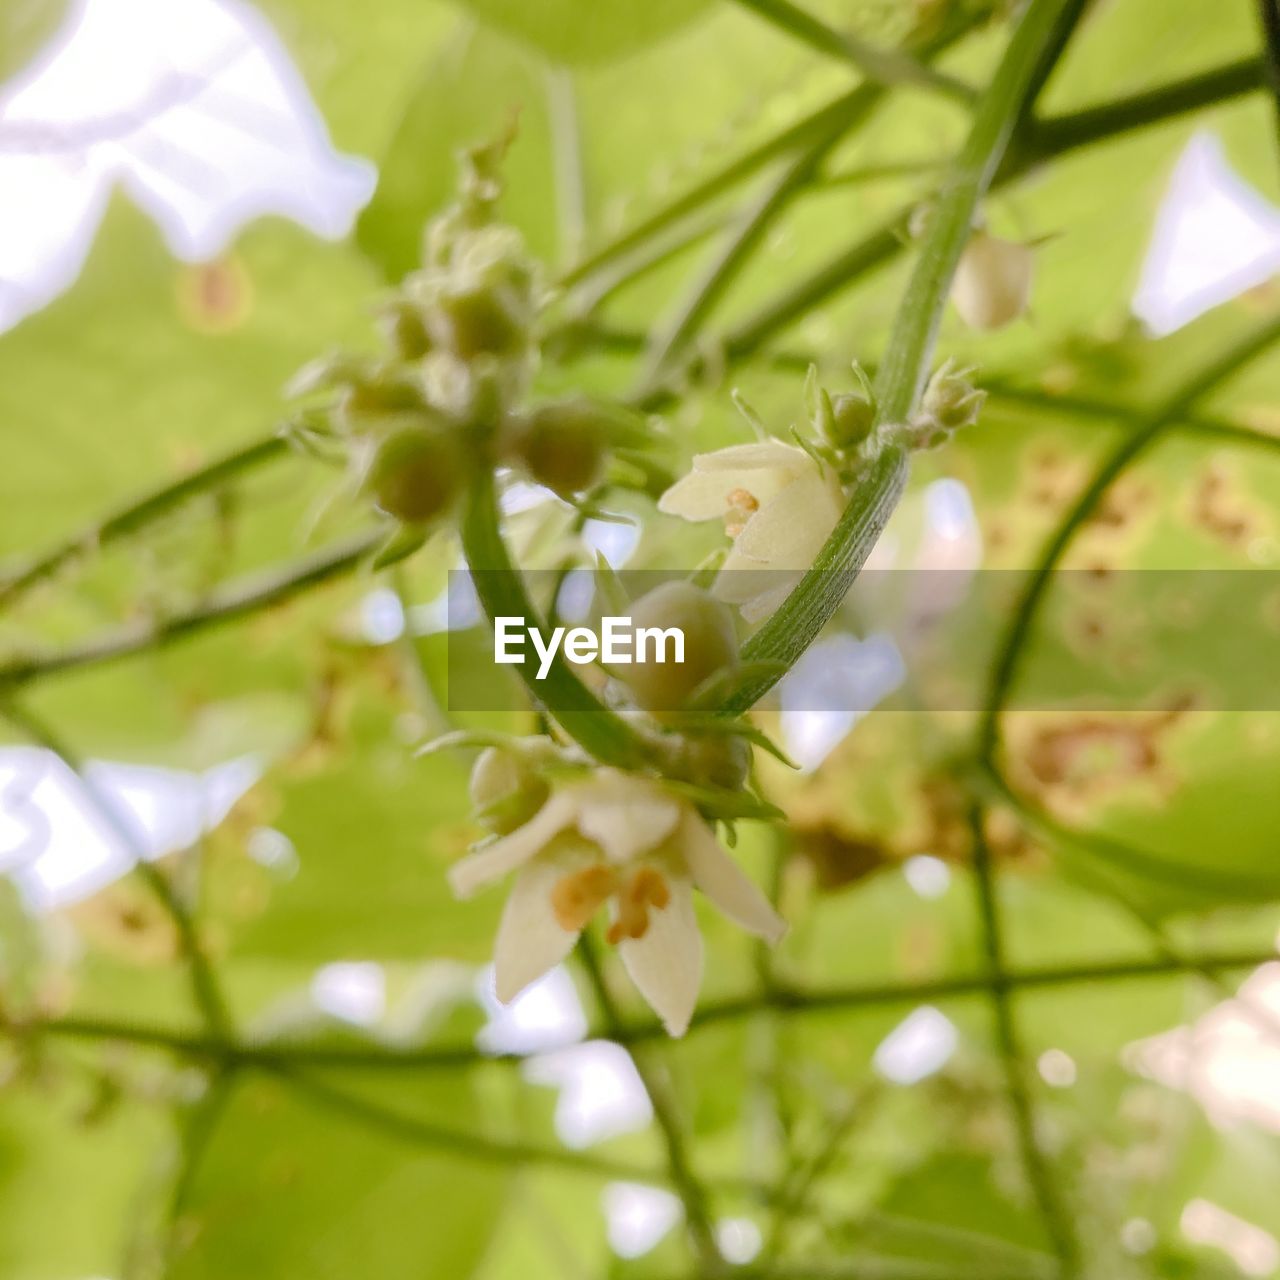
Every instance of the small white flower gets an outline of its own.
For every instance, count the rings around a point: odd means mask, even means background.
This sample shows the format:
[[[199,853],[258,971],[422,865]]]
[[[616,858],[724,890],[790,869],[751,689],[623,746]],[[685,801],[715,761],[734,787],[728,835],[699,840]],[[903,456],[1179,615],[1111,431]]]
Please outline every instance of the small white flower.
[[[672,1035],[682,1035],[692,1016],[702,976],[702,941],[693,910],[692,889],[697,886],[724,914],[750,932],[776,944],[786,926],[758,889],[723,848],[691,803],[666,791],[659,782],[602,768],[589,778],[560,787],[528,823],[461,860],[449,872],[457,896],[466,897],[511,872],[517,873],[498,931],[494,958],[498,999],[506,1003],[566,957],[582,931],[601,907],[609,903],[612,920],[608,933],[633,981]]]
[[[693,521],[721,519],[735,544],[720,571],[713,590],[719,599],[739,605],[744,619],[757,623],[778,607],[804,571],[808,569],[842,514],[845,499],[835,472],[817,462],[801,448],[773,440],[725,448],[693,458],[693,470],[662,495],[658,510]]]
[[[1026,311],[1030,301],[1035,253],[1030,245],[1003,240],[980,230],[973,234],[960,258],[952,286],[951,298],[960,316],[969,327],[980,330],[994,330],[1007,325]]]

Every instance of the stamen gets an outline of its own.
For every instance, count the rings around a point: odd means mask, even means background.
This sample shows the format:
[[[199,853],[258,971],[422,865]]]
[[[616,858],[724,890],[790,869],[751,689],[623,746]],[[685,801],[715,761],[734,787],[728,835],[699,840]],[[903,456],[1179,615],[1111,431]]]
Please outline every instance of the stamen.
[[[731,539],[738,537],[753,514],[759,510],[759,502],[753,494],[740,487],[732,490],[725,496],[728,507],[724,518],[726,532]]]
[[[661,873],[653,867],[646,866],[638,869],[627,884],[618,893],[618,916],[605,935],[609,943],[615,945],[624,939],[638,940],[646,935],[648,929],[650,910],[663,910],[669,905],[671,898],[669,885]]]
[[[563,877],[553,886],[550,897],[552,909],[558,924],[567,932],[580,932],[590,921],[602,905],[617,890],[617,870],[602,864],[593,864]]]

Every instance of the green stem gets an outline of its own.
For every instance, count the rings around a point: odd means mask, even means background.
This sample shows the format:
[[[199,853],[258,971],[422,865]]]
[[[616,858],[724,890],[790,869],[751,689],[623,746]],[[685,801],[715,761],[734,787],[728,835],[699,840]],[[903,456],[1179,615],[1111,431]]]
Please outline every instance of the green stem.
[[[868,93],[831,129],[784,166],[755,203],[741,217],[665,331],[652,344],[646,381],[650,388],[665,375],[674,357],[683,353],[705,319],[745,267],[752,252],[801,190],[807,186],[833,147],[873,109],[878,95]],[[642,401],[648,397],[649,389],[637,393]]]
[[[975,212],[1000,162],[1029,92],[1042,78],[1047,51],[1061,49],[1061,28],[1072,26],[1082,0],[1035,0],[1016,29],[990,87],[975,112],[970,134],[944,187],[891,333],[888,355],[876,374],[877,425],[905,423],[913,412],[931,364],[936,334],[954,271],[970,232]],[[779,661],[791,667],[836,612],[893,510],[905,484],[908,466],[905,450],[893,445],[886,447],[857,486],[846,511],[800,583],[743,650],[744,661]],[[779,677],[766,675],[738,695],[726,711],[739,714],[760,697]]]
[[[858,484],[848,507],[808,571],[780,607],[743,646],[743,662],[779,662],[791,667],[814,641],[843,600],[897,504],[907,480],[908,462],[906,451],[891,445],[880,454],[863,480]],[[730,702],[720,709],[727,715],[740,714],[756,703],[780,676],[766,673],[750,684],[739,688]]]
[[[2,1030],[14,1037],[54,1036],[67,1039],[126,1044],[179,1054],[198,1061],[225,1062],[265,1069],[295,1065],[315,1068],[401,1071],[466,1070],[484,1063],[519,1065],[521,1057],[485,1055],[471,1045],[410,1047],[306,1044],[301,1042],[237,1043],[205,1033],[78,1016],[68,1016],[6,1024]],[[765,1010],[794,1018],[853,1009],[897,1007],[989,996],[990,976],[984,972],[910,982],[888,981],[805,991],[781,985],[744,997],[702,1002],[690,1026],[699,1028],[756,1017]],[[1039,991],[1109,982],[1157,980],[1199,972],[1207,967],[1222,972],[1253,970],[1276,959],[1273,947],[1188,955],[1130,958],[1073,965],[1040,966],[1006,972],[1005,985],[1012,991]],[[626,1046],[667,1038],[658,1021],[627,1022],[615,1029],[591,1028],[588,1038],[605,1035]]]
[[[623,768],[640,768],[654,763],[657,745],[642,737],[590,691],[558,652],[544,679],[536,679],[536,669],[527,663],[515,667],[535,701],[551,710],[564,731],[597,761]],[[461,529],[463,553],[471,572],[476,593],[491,625],[500,617],[516,617],[523,626],[539,626],[538,614],[526,592],[520,572],[513,563],[501,532],[496,492],[491,472],[485,470],[475,479]]]
[[[83,643],[62,649],[28,654],[0,664],[0,688],[16,688],[35,679],[107,663],[166,645],[284,602],[310,588],[355,570],[386,538],[385,528],[353,537],[282,569],[252,575],[216,590],[200,605],[158,620],[112,629]]]
[[[884,86],[899,84],[928,89],[964,103],[971,103],[976,95],[971,87],[923,64],[901,51],[879,48],[849,33],[835,30],[787,0],[735,0],[738,4],[796,39],[825,54],[852,64],[870,80]]]
[[[693,1171],[688,1155],[684,1129],[666,1085],[632,1049],[627,1050],[647,1095],[666,1150],[670,1181],[684,1208],[687,1229],[704,1275],[715,1276],[722,1272],[725,1264],[716,1242],[705,1190]],[[597,1001],[607,1035],[616,1041],[624,1028],[591,936],[585,932],[579,941],[579,955]]]
[[[252,442],[177,480],[146,493],[69,538],[12,576],[0,582],[0,609],[9,606],[20,596],[79,556],[98,550],[143,527],[196,496],[206,493],[289,452],[288,441],[274,434]]]
[[[1014,130],[1053,59],[1061,52],[1063,33],[1073,27],[1084,0],[1034,0],[1013,34],[996,74],[974,117],[970,133],[930,215],[929,227],[902,300],[876,380],[878,423],[904,423],[914,410],[930,367],[937,331],[948,298],[953,275],[971,232],[977,211],[1001,163]]]
[[[1116,479],[1158,439],[1171,420],[1187,411],[1228,378],[1280,340],[1280,317],[1271,319],[1189,377],[1150,411],[1106,458],[1044,546],[995,655],[978,732],[978,754],[985,761],[993,761],[999,746],[999,717],[1010,693],[1031,628],[1056,568],[1078,532]]]
[[[1261,64],[1255,59],[1232,63],[1107,105],[1037,122],[1028,121],[1016,147],[1009,151],[991,183],[992,190],[1004,187],[1039,166],[1076,150],[1257,90],[1262,82]],[[918,202],[911,202],[863,238],[759,308],[725,338],[725,355],[734,362],[751,356],[780,331],[898,254],[909,241],[909,222]]]
[[[996,1037],[1005,1072],[1007,1093],[1019,1139],[1024,1168],[1047,1233],[1060,1262],[1063,1279],[1080,1275],[1079,1250],[1072,1225],[1036,1132],[1034,1108],[1028,1081],[1028,1069],[1016,1024],[1006,968],[1002,925],[991,856],[984,829],[984,814],[976,803],[970,810],[969,819],[973,850],[973,867],[984,946],[990,979],[991,1000],[996,1024]]]
[[[232,1024],[218,983],[192,915],[164,873],[149,861],[145,845],[134,825],[132,817],[92,780],[81,761],[51,729],[26,709],[6,697],[0,699],[0,714],[39,746],[55,755],[76,780],[88,803],[117,838],[134,863],[134,869],[161,904],[172,922],[188,966],[193,994],[210,1036],[231,1042]]]

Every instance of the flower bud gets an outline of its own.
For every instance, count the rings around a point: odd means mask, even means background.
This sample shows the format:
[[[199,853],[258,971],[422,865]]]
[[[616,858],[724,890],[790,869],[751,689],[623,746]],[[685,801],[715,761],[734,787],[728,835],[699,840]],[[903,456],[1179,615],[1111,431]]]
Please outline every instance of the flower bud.
[[[397,299],[384,307],[379,316],[379,326],[385,340],[399,358],[408,361],[419,360],[431,349],[431,341],[419,309],[405,299]]]
[[[865,396],[855,393],[844,393],[833,397],[831,404],[831,414],[827,422],[827,434],[829,443],[841,450],[851,449],[862,443],[870,434],[874,424],[875,410],[873,405]]]
[[[469,792],[477,822],[499,835],[507,834],[526,823],[544,804],[549,794],[549,785],[535,770],[530,763],[512,752],[496,747],[488,747],[480,754],[473,767],[469,783]]]
[[[1027,245],[999,239],[979,230],[973,234],[959,261],[952,287],[951,297],[961,318],[972,328],[985,331],[1003,327],[1025,312],[1029,304],[1033,271],[1033,250]]]
[[[747,780],[751,763],[751,746],[742,737],[730,734],[692,736],[686,739],[676,766],[681,777],[696,784],[730,790],[740,790]]]
[[[716,673],[738,662],[738,645],[730,609],[707,592],[685,581],[672,581],[654,588],[634,603],[631,610],[632,628],[680,629],[684,637],[683,662],[672,661],[673,651],[669,643],[665,649],[666,662],[656,661],[658,647],[651,641],[646,647],[643,661],[637,659],[625,669],[624,678],[639,705],[652,712],[673,711],[683,706],[697,687]]]
[[[426,326],[430,340],[466,361],[484,354],[506,356],[522,354],[529,341],[528,324],[524,312],[513,292],[504,285],[481,285],[445,292],[427,313]]]
[[[376,445],[365,475],[363,487],[381,511],[405,523],[424,524],[443,514],[460,494],[465,482],[465,457],[457,439],[451,432],[424,419],[423,423],[399,427]]]
[[[562,496],[583,492],[597,483],[602,476],[606,454],[606,425],[599,410],[588,399],[573,399],[546,405],[531,412],[520,421],[514,444],[516,454],[534,480]]]
[[[421,382],[410,373],[385,371],[377,376],[367,376],[351,382],[346,388],[339,405],[339,418],[341,426],[348,431],[358,433],[385,425],[384,420],[392,416],[410,414],[423,409],[426,403]]]

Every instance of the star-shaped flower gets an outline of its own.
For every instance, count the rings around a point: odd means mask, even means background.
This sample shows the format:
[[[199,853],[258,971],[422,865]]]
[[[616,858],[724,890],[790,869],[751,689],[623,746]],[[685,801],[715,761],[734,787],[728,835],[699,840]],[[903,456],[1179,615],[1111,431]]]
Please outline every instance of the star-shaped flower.
[[[691,803],[667,790],[660,782],[602,768],[588,778],[559,787],[528,822],[458,862],[449,873],[454,891],[462,898],[515,871],[516,878],[499,927],[494,956],[497,997],[505,1003],[567,956],[584,928],[602,907],[610,907],[609,942],[616,945],[629,975],[672,1035],[683,1034],[693,1013],[702,976],[703,946],[693,907],[692,890],[697,887],[730,919],[772,944],[785,932],[785,923],[729,854]]]

